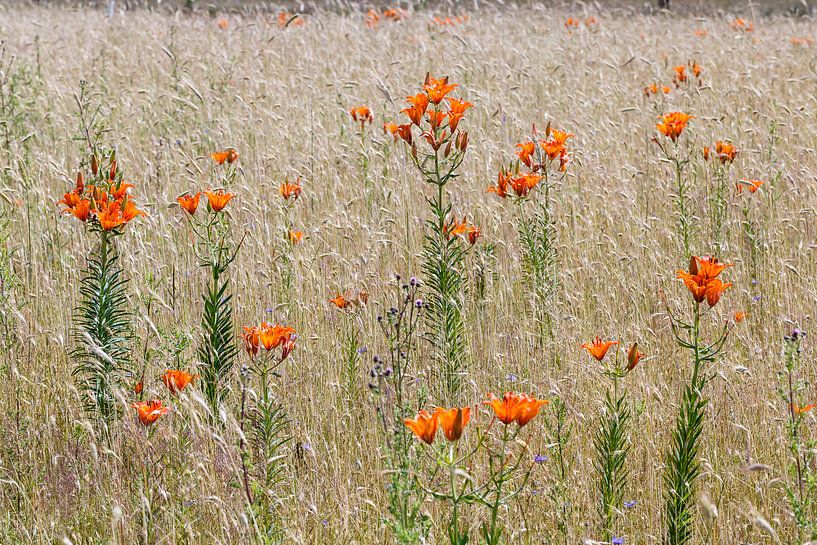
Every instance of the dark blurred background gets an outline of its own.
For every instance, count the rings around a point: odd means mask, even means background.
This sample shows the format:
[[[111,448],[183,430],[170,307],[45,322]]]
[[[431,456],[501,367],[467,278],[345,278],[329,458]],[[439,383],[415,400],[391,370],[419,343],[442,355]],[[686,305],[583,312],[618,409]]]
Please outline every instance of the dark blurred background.
[[[578,1],[470,0],[462,1],[448,0],[400,1],[378,0],[359,1],[345,0],[301,1],[234,0],[0,0],[0,10],[26,5],[70,7],[88,7],[105,10],[115,9],[120,10],[145,9],[174,11],[179,9],[208,12],[229,10],[250,12],[287,10],[294,12],[310,13],[323,10],[342,12],[360,12],[372,7],[397,6],[414,11],[429,10],[439,13],[452,13],[469,12],[484,9],[500,9],[504,6],[539,6],[575,9],[596,13],[615,11],[646,13],[665,11],[686,15],[741,14],[745,16],[763,16],[780,15],[811,16],[817,13],[817,0],[766,0],[753,2],[736,0],[613,0],[582,2]]]

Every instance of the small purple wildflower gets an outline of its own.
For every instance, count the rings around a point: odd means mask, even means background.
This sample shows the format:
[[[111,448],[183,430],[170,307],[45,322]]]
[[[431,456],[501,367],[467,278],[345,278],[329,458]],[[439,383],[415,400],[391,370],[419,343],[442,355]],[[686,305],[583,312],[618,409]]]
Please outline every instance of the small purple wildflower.
[[[507,380],[512,383],[517,381],[518,379],[518,377],[514,374],[511,373],[506,376],[506,380]]]
[[[628,509],[634,508],[637,503],[637,500],[627,500],[623,502],[623,506]]]
[[[534,462],[540,464],[546,462],[548,459],[547,455],[537,454],[534,458]]]
[[[621,537],[612,537],[611,541],[612,545],[623,545],[625,541],[625,538]]]

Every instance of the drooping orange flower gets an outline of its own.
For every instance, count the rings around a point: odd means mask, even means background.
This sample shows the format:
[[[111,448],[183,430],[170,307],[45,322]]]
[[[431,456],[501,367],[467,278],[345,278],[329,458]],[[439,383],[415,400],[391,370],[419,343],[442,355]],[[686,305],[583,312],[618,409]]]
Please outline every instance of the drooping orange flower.
[[[253,357],[257,354],[260,348],[260,330],[257,326],[248,327],[244,326],[244,331],[241,335],[243,340],[245,349],[248,354]]]
[[[740,323],[741,322],[748,317],[748,313],[744,311],[736,311],[733,316],[736,323]]]
[[[434,78],[427,74],[426,80],[422,88],[426,92],[429,101],[435,104],[439,104],[445,97],[449,93],[458,87],[458,84],[449,84],[447,76],[439,79]]]
[[[301,242],[303,238],[303,232],[301,231],[289,229],[288,234],[289,240],[292,245],[295,245]]]
[[[439,427],[441,427],[447,439],[452,442],[459,440],[470,418],[471,407],[445,409],[437,407],[433,415],[437,418]]]
[[[694,76],[694,77],[699,78],[702,72],[702,68],[701,67],[697,62],[693,61],[691,62],[690,63],[690,68]]]
[[[725,283],[721,280],[716,278],[709,281],[706,287],[706,296],[707,302],[710,307],[714,307],[719,301],[722,295],[728,288],[732,286],[732,283]]]
[[[447,100],[449,104],[449,110],[448,114],[449,122],[448,121],[449,130],[453,133],[457,129],[459,121],[463,118],[466,110],[473,107],[472,103],[460,99],[456,99],[448,97]]]
[[[723,264],[713,257],[703,257],[693,256],[690,261],[689,271],[677,270],[677,277],[683,281],[697,303],[702,303],[705,299],[710,307],[715,307],[721,296],[733,283],[724,283],[717,277],[728,267],[732,264]]]
[[[201,192],[197,192],[197,193],[193,195],[187,194],[177,197],[177,201],[180,206],[191,215],[194,215],[197,209],[201,196]]]
[[[289,182],[287,178],[279,188],[279,193],[282,198],[287,201],[292,197],[293,202],[298,199],[301,193],[302,189],[300,182],[300,177],[293,183]]]
[[[215,212],[219,212],[224,209],[229,202],[236,196],[234,193],[229,193],[222,189],[212,191],[208,189],[204,192],[208,199],[208,203],[211,210]]]
[[[137,409],[137,414],[139,419],[144,426],[149,426],[156,422],[160,417],[168,413],[170,409],[164,406],[161,400],[153,400],[146,402],[139,402],[132,404],[133,408]]]
[[[432,414],[425,410],[421,410],[414,419],[404,419],[404,424],[421,440],[430,445],[433,443],[436,433],[438,425],[438,419],[436,414]]]
[[[133,390],[136,395],[140,395],[143,391],[144,387],[143,380],[142,382],[141,380],[135,383]]]
[[[373,116],[368,106],[364,105],[362,106],[354,107],[350,109],[350,114],[352,118],[355,122],[360,122],[362,129],[366,123],[371,124],[373,120]]]
[[[619,344],[619,341],[602,341],[600,337],[597,336],[592,342],[582,344],[580,349],[585,349],[592,356],[599,361],[603,361],[608,351],[611,347]]]
[[[198,375],[193,375],[181,370],[166,370],[162,377],[161,376],[163,382],[167,388],[172,394],[176,394],[184,390]]]
[[[528,168],[532,168],[532,159],[535,152],[535,144],[532,140],[527,142],[521,143],[516,144],[516,147],[520,149],[515,153],[519,158]]]
[[[210,154],[211,159],[219,165],[226,163],[231,164],[238,160],[239,155],[237,151],[233,148],[229,148],[225,150],[218,152],[214,152]]]
[[[718,158],[722,164],[730,163],[734,161],[738,153],[738,152],[734,145],[723,141],[718,140],[715,144],[715,152]]]
[[[467,230],[467,234],[469,242],[472,246],[475,244],[481,235],[481,229],[474,225],[469,225]]]
[[[755,180],[741,179],[736,185],[737,190],[738,194],[742,193],[745,188],[748,192],[753,194],[758,191],[765,182],[759,180]]]
[[[661,122],[656,125],[656,128],[663,134],[675,142],[684,130],[689,121],[695,117],[681,112],[672,112],[661,116]]]
[[[628,362],[626,369],[628,372],[635,368],[642,357],[644,357],[644,353],[638,351],[638,343],[633,343],[629,349],[627,354]]]
[[[710,157],[710,147],[708,146],[704,146],[702,150],[702,155],[705,161],[709,161]]]

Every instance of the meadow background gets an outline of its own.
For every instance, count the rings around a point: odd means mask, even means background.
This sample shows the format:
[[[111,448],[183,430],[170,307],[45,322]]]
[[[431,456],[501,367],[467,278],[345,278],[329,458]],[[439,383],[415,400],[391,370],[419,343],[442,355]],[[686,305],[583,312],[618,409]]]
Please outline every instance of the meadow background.
[[[673,173],[652,141],[658,115],[675,109],[695,115],[683,138],[691,150],[728,138],[740,149],[730,176],[766,180],[761,192],[731,196],[723,259],[736,265],[725,274],[735,284],[714,311],[724,321],[739,309],[750,314],[735,330],[713,381],[702,445],[702,491],[719,509],[710,540],[719,544],[793,542],[793,527],[780,483],[788,463],[784,428],[787,408],[776,395],[782,338],[796,326],[811,332],[817,300],[817,92],[814,46],[791,44],[792,37],[814,37],[813,19],[742,13],[706,17],[613,12],[590,6],[555,9],[532,6],[413,12],[404,21],[366,28],[363,13],[309,12],[302,27],[279,28],[277,13],[120,11],[109,20],[102,10],[29,7],[0,10],[0,131],[3,210],[0,294],[3,347],[0,364],[0,544],[251,543],[240,487],[237,423],[232,415],[220,432],[204,425],[194,391],[174,401],[174,411],[160,420],[150,441],[130,410],[109,443],[97,437],[79,402],[69,357],[72,314],[91,238],[54,203],[71,188],[80,160],[86,157],[76,99],[82,84],[124,172],[149,215],[130,225],[120,245],[136,322],[135,359],[147,364],[146,390],[165,397],[159,373],[194,361],[205,272],[199,268],[176,196],[215,183],[210,152],[231,146],[240,152],[232,224],[247,237],[231,272],[238,327],[266,320],[289,324],[299,332],[298,348],[283,366],[275,388],[291,419],[286,485],[280,501],[288,543],[389,543],[376,417],[367,387],[371,358],[385,350],[375,318],[393,304],[394,275],[419,276],[425,187],[381,123],[398,120],[404,96],[415,93],[426,74],[448,75],[474,107],[465,118],[471,140],[461,176],[453,185],[454,211],[482,227],[481,244],[494,244],[496,257],[485,261],[485,300],[469,299],[464,311],[469,355],[465,399],[477,404],[489,391],[519,390],[564,399],[576,428],[568,447],[571,499],[570,544],[594,538],[593,432],[603,399],[599,369],[578,346],[596,336],[636,340],[648,356],[626,382],[637,407],[632,428],[631,481],[623,532],[630,544],[661,542],[661,473],[689,357],[674,344],[660,291],[679,309],[689,298],[674,272],[684,266],[672,199]],[[559,277],[554,340],[542,348],[536,338],[510,205],[485,190],[513,157],[514,145],[548,124],[571,132],[571,165],[556,195]],[[558,539],[550,495],[555,469],[544,462],[507,519],[510,543],[551,543]],[[293,286],[282,290],[275,242],[281,238],[279,184],[301,176],[304,188],[292,219],[306,237],[295,249]],[[369,305],[353,317],[367,351],[353,370],[344,365],[341,337],[347,320],[327,300],[350,289],[369,292]],[[712,180],[706,162],[695,152],[690,169],[697,255],[713,253],[706,203]],[[644,86],[671,80],[673,65],[699,62],[702,83],[646,99]],[[368,103],[375,115],[363,142],[347,110]],[[816,401],[814,351],[807,338],[803,358],[808,397]],[[145,521],[141,467],[152,467],[151,520]],[[753,246],[746,239],[741,210],[746,200],[759,237]],[[596,16],[597,29],[566,30],[565,18]],[[432,16],[466,14],[468,22],[445,28],[430,23]],[[549,453],[541,422],[534,421],[532,452]],[[754,22],[754,32],[737,32],[729,25],[736,14]],[[417,383],[432,375],[421,348]],[[813,436],[817,419],[808,415],[807,428]]]

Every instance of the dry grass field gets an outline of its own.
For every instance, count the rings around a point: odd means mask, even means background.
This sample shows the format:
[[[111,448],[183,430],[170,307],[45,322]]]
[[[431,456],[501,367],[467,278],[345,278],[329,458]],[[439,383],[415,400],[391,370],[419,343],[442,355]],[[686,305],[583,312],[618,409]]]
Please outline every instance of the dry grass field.
[[[646,356],[620,382],[631,408],[627,483],[615,511],[615,535],[634,545],[666,543],[664,471],[691,366],[689,350],[677,345],[668,315],[689,316],[692,297],[675,273],[688,266],[679,224],[674,167],[660,151],[674,145],[655,128],[661,114],[677,111],[693,114],[677,145],[690,156],[684,170],[690,253],[734,263],[721,277],[733,285],[701,320],[707,339],[728,323],[729,333],[707,384],[690,544],[802,544],[815,538],[797,528],[786,489],[798,491],[789,430],[792,408],[777,394],[785,364],[783,337],[797,328],[812,332],[817,301],[817,74],[814,20],[743,15],[753,31],[734,30],[732,18],[615,15],[589,10],[512,8],[471,11],[460,24],[441,26],[423,11],[367,28],[364,14],[313,13],[283,29],[272,15],[120,13],[31,7],[0,14],[0,157],[3,218],[0,257],[0,544],[105,544],[396,543],[389,512],[387,448],[377,410],[383,401],[369,387],[374,359],[389,354],[377,316],[386,316],[410,276],[422,281],[417,297],[428,299],[422,247],[434,186],[423,181],[405,144],[382,131],[383,122],[404,123],[405,96],[417,93],[428,71],[460,85],[452,95],[473,103],[459,124],[470,136],[458,177],[447,185],[453,214],[481,227],[479,241],[465,247],[460,298],[464,340],[462,383],[454,396],[440,395],[439,371],[421,319],[408,380],[414,411],[449,403],[473,407],[464,442],[491,425],[486,392],[524,391],[550,401],[515,440],[531,476],[497,512],[504,544],[608,542],[599,528],[595,436],[604,416],[605,368],[579,347],[595,337],[621,340],[619,359],[634,341]],[[116,149],[118,166],[145,216],[132,220],[117,238],[132,329],[125,372],[107,434],[83,405],[75,361],[77,315],[85,268],[99,236],[56,205],[89,163],[89,142]],[[175,202],[179,195],[222,185],[226,171],[234,198],[222,213],[240,249],[227,271],[238,354],[223,383],[228,388],[218,415],[209,414],[198,379],[178,396],[170,394],[160,378],[167,368],[201,374],[202,310],[209,274],[198,261],[189,216]],[[568,140],[569,164],[551,187],[555,283],[546,303],[547,329],[536,321],[534,287],[517,234],[518,205],[487,191],[535,126],[542,138],[548,125],[576,135]],[[274,460],[252,458],[251,419],[244,414],[260,387],[240,371],[251,363],[238,334],[261,321],[290,325],[297,333],[296,347],[270,380],[270,394],[286,416]],[[712,228],[719,160],[704,161],[701,150],[719,140],[732,141],[739,153],[725,173],[721,235]],[[802,410],[800,470],[817,480],[817,411]],[[817,402],[815,354],[811,337],[802,342],[798,403]],[[420,509],[429,516],[428,543],[449,543],[447,502],[426,495]],[[249,506],[247,484],[265,463],[276,467],[274,489],[254,484],[250,496],[266,498],[266,518]],[[138,399],[160,399],[172,409],[148,427],[130,406]],[[447,445],[441,430],[434,447],[411,441],[422,486],[439,485],[424,473],[434,463],[421,452]],[[487,511],[474,503],[460,507],[473,544],[486,542],[479,530]],[[673,66],[699,64],[701,76],[673,86]],[[329,299],[363,290],[368,303],[339,310]],[[285,207],[278,189],[285,180],[302,182],[301,196]],[[561,445],[552,435],[560,403],[572,433]],[[215,165],[209,153],[233,147],[240,155],[234,164]],[[364,104],[372,108],[373,124],[355,123],[348,110]],[[463,468],[478,482],[490,473],[483,461]],[[757,192],[735,190],[741,178],[766,182]],[[653,83],[670,85],[670,92],[645,97],[644,88]],[[299,244],[287,242],[288,228],[304,232]],[[582,21],[576,29],[565,28],[569,16]],[[415,133],[421,154],[431,148]],[[263,537],[269,519],[277,531]]]

